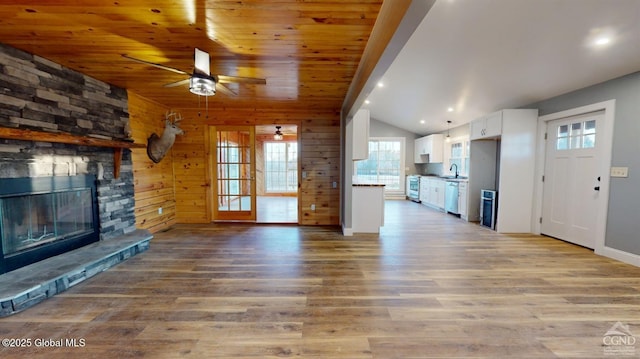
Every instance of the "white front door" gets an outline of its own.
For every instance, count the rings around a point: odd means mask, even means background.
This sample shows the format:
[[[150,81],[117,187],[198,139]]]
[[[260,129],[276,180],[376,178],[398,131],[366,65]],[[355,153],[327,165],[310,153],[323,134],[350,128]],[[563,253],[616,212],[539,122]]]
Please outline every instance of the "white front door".
[[[598,173],[598,164],[602,159],[602,144],[599,147],[598,134],[602,133],[604,121],[604,111],[595,112],[547,122],[547,131],[546,154],[543,193],[541,233],[589,248],[594,249],[596,242],[596,226],[600,197],[600,176],[608,174]]]

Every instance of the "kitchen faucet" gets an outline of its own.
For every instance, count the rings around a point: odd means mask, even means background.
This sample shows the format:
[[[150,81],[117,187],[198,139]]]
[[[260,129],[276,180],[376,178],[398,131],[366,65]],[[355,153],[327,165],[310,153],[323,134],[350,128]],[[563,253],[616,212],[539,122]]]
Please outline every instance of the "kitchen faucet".
[[[455,165],[455,178],[458,178],[459,176],[458,168],[457,164],[453,163],[454,164],[451,164],[449,171],[451,171]]]

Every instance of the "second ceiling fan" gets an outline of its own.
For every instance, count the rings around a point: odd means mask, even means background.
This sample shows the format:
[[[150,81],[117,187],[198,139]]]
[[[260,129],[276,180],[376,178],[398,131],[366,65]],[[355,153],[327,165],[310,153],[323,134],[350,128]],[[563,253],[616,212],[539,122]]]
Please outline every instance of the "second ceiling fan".
[[[186,79],[171,83],[165,84],[164,87],[174,87],[189,84],[189,90],[193,93],[202,96],[210,96],[215,95],[218,90],[223,93],[230,96],[234,96],[237,94],[222,84],[227,83],[266,84],[266,79],[220,75],[210,75],[210,57],[208,53],[195,47],[194,68],[193,73],[190,74],[182,70],[128,56],[125,54],[121,55],[128,59],[176,73],[185,75],[190,77]]]

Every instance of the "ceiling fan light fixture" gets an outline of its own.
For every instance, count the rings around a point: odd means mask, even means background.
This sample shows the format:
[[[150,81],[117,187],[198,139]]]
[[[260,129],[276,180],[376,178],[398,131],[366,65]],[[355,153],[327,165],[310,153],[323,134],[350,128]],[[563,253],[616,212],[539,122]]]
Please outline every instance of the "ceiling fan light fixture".
[[[190,92],[200,96],[212,96],[216,94],[216,83],[214,79],[202,77],[192,76],[189,82],[189,88]]]
[[[283,134],[280,129],[281,129],[281,126],[276,126],[276,130],[273,137],[275,139],[273,140],[279,141],[283,139]]]

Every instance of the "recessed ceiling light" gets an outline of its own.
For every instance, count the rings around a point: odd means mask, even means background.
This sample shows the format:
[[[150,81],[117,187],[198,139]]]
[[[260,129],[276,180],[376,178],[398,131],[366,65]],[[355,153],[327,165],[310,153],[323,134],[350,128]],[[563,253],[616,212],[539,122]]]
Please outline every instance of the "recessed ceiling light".
[[[381,81],[377,83],[377,87],[381,87],[380,88],[384,87],[384,85],[382,81]]]
[[[425,120],[420,120],[420,123],[423,124],[425,123]]]
[[[453,107],[450,107],[446,110],[449,112],[453,112],[454,111]]]
[[[367,100],[365,100],[365,104],[370,104],[370,102],[367,98]]]
[[[587,47],[598,48],[603,48],[607,47],[612,44],[615,40],[615,30],[608,28],[593,28],[585,39],[585,44]]]

